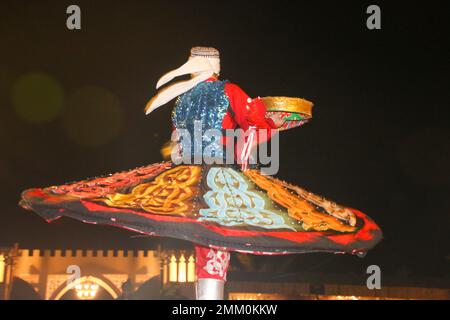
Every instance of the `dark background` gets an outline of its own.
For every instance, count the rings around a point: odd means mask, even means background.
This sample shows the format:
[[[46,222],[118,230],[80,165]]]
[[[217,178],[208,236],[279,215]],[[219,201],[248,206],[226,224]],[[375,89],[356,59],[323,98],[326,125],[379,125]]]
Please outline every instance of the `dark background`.
[[[181,241],[139,237],[120,229],[87,225],[66,218],[48,225],[36,215],[18,207],[20,192],[26,188],[53,185],[132,168],[162,160],[158,149],[170,136],[170,106],[162,107],[147,117],[143,113],[144,104],[155,94],[155,83],[163,73],[184,63],[192,45],[216,46],[222,53],[222,77],[238,84],[252,96],[283,95],[305,97],[315,103],[314,120],[304,127],[281,134],[281,160],[279,177],[344,204],[360,209],[372,217],[383,229],[385,239],[363,259],[352,256],[313,254],[283,257],[234,258],[236,271],[249,265],[273,273],[278,279],[310,272],[364,275],[368,265],[377,263],[385,274],[397,281],[430,283],[429,278],[449,280],[449,235],[450,151],[448,63],[448,7],[445,2],[377,1],[257,1],[1,1],[0,9],[0,247],[18,242],[22,248],[107,248],[124,249],[187,245]],[[25,117],[14,101],[14,94],[27,98],[19,82],[31,72],[53,78],[51,88],[60,88],[61,106],[59,112],[45,122],[34,122],[32,111],[43,106],[25,104]],[[77,3],[82,10],[82,31],[69,31],[66,27],[66,6]],[[366,9],[369,4],[379,4],[382,12],[382,30],[366,29]]]

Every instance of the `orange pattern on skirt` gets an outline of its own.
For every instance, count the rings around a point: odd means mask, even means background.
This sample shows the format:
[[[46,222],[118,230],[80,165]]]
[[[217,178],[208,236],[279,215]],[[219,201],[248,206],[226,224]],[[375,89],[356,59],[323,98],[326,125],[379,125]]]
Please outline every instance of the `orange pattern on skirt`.
[[[247,170],[243,172],[259,187],[267,192],[268,196],[274,201],[288,210],[288,214],[293,218],[302,222],[302,227],[306,230],[324,231],[329,230],[333,230],[341,232],[351,232],[355,231],[356,227],[343,223],[333,216],[320,212],[315,209],[313,205],[301,197],[290,192],[280,180],[273,178],[269,178],[261,174],[256,170]]]
[[[116,193],[106,196],[106,199],[98,199],[113,207],[140,209],[156,214],[185,216],[188,213],[192,211],[192,201],[189,201],[196,195],[198,188],[198,184],[201,177],[201,167],[197,166],[178,166],[157,176],[154,181],[136,186],[129,194]]]

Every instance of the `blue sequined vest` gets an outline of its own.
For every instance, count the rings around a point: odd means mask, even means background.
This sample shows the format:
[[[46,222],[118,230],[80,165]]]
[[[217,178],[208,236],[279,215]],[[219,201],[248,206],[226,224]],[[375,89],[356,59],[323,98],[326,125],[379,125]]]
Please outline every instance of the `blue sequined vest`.
[[[208,129],[216,129],[222,131],[222,122],[225,115],[228,110],[230,103],[224,89],[227,81],[209,81],[200,83],[190,90],[179,96],[175,104],[172,114],[172,120],[173,124],[176,129],[186,129],[192,137],[190,144],[181,138],[181,146],[184,152],[190,152],[190,156],[203,156],[205,150],[212,150],[211,154],[216,157],[223,157],[223,153],[222,146],[219,139],[213,136],[210,139],[206,133]],[[198,137],[202,137],[201,141],[195,141],[194,136]],[[197,129],[197,135],[194,134]],[[201,150],[198,146],[201,145]]]

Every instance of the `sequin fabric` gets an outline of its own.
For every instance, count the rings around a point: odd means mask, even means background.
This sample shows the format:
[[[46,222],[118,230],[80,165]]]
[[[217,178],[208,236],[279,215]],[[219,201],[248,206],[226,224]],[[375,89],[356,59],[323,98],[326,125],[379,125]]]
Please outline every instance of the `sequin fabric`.
[[[226,81],[213,81],[209,82],[202,82],[178,98],[172,113],[172,120],[173,124],[176,129],[187,129],[192,138],[189,143],[181,139],[181,147],[184,153],[190,149],[190,156],[202,156],[204,151],[207,147],[212,150],[211,155],[215,157],[223,157],[223,152],[221,143],[218,138],[213,136],[209,139],[205,136],[205,132],[210,129],[222,130],[222,122],[230,104],[229,100],[224,90]],[[201,137],[201,142],[194,139],[196,128],[197,130],[197,137]]]

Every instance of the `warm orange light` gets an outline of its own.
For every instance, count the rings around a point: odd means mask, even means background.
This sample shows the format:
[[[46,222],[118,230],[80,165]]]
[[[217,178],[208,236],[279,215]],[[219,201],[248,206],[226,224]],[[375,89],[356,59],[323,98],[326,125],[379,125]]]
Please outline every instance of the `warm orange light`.
[[[87,282],[80,283],[76,285],[75,286],[76,293],[78,298],[83,300],[87,300],[94,299],[98,291],[99,287],[99,285],[91,282],[89,281],[85,281]]]
[[[171,254],[169,260],[168,264],[164,265],[163,271],[164,283],[170,282],[175,283],[190,283],[195,282],[196,275],[195,268],[195,255],[190,255],[188,259],[185,254],[182,252],[178,259],[175,254]]]
[[[4,281],[6,265],[5,257],[2,253],[2,255],[0,255],[0,283],[3,283]]]
[[[177,282],[178,279],[177,275],[178,271],[177,264],[177,260],[175,256],[175,255],[172,254],[169,264],[169,282]]]
[[[188,262],[187,275],[187,281],[190,282],[194,282],[195,280],[195,259],[193,255],[192,254],[189,258]]]
[[[229,293],[229,299],[232,300],[285,300],[289,297],[288,296],[280,294],[274,293]]]
[[[343,296],[339,295],[334,297],[334,300],[359,300],[358,297],[354,296]],[[330,298],[333,299],[333,297]]]
[[[187,271],[186,260],[184,256],[184,254],[182,254],[179,260],[178,269],[178,282],[186,282],[187,278],[186,271]]]

